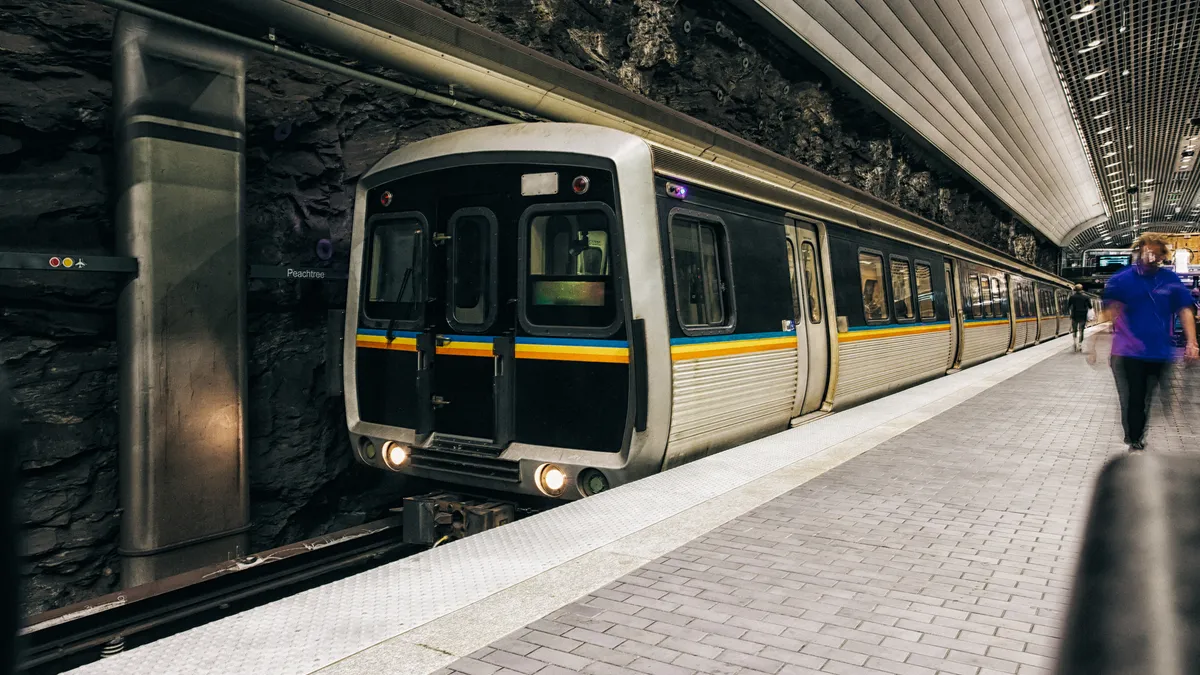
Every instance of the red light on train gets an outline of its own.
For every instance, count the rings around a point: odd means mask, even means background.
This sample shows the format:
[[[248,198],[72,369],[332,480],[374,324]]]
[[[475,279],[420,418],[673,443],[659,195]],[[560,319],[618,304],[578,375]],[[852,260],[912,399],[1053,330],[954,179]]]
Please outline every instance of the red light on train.
[[[60,266],[61,262],[59,257],[55,256],[50,258],[48,262],[52,268],[56,268]]]
[[[390,191],[386,191],[382,193],[380,200],[383,207],[387,207],[392,203],[393,197],[392,193]]]
[[[577,176],[572,183],[572,187],[574,192],[579,195],[585,194],[588,190],[590,186],[590,180],[585,176]]]

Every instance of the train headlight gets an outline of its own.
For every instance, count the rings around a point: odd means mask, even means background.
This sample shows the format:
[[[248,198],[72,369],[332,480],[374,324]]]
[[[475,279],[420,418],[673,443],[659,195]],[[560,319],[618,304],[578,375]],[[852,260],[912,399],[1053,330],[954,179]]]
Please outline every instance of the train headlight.
[[[371,438],[363,437],[360,442],[360,451],[363,458],[369,461],[374,460],[377,454],[377,449]]]
[[[384,462],[390,469],[397,470],[403,466],[407,461],[409,457],[409,449],[405,446],[399,443],[392,441],[386,441],[383,446],[383,450],[382,454]]]
[[[552,464],[544,464],[538,470],[536,476],[536,482],[539,489],[545,494],[552,497],[556,497],[561,495],[566,487],[567,477],[564,471],[560,468]]]

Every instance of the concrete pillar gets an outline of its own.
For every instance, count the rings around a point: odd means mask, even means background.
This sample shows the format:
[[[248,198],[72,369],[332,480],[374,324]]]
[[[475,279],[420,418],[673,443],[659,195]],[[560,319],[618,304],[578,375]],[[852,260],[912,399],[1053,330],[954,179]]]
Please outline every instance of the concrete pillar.
[[[121,438],[122,582],[129,587],[246,553],[249,512],[247,470],[245,292],[246,287],[245,236],[242,211],[244,190],[245,62],[243,54],[188,31],[130,14],[119,15],[114,32],[114,114],[118,159],[117,246],[120,254],[139,258],[139,276],[122,291],[119,308]]]

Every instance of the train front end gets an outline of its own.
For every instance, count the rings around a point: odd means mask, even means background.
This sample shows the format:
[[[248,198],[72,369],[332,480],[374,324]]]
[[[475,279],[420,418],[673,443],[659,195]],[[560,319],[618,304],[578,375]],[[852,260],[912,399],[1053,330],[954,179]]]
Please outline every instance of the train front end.
[[[658,470],[667,432],[647,422],[652,403],[668,409],[670,392],[652,381],[670,383],[669,371],[650,373],[653,360],[669,368],[667,348],[646,343],[646,331],[666,331],[649,150],[643,141],[621,132],[583,125],[529,124],[470,130],[415,143],[388,156],[364,176],[357,188],[347,311],[345,387],[349,428],[358,460],[373,467],[410,474],[466,489],[567,499],[590,495]]]

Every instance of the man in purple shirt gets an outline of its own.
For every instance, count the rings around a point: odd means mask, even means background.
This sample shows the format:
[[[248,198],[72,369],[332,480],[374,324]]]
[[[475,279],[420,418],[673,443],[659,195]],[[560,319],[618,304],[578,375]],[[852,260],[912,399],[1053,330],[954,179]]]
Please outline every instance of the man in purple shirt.
[[[1132,451],[1144,450],[1149,403],[1153,393],[1167,374],[1169,365],[1176,355],[1172,332],[1175,316],[1179,314],[1186,339],[1184,358],[1191,362],[1198,358],[1196,331],[1191,295],[1174,272],[1161,266],[1169,259],[1167,242],[1149,233],[1139,238],[1134,247],[1134,264],[1120,271],[1107,282],[1103,295],[1104,309],[1102,320],[1113,322],[1112,366],[1117,382],[1126,442]],[[1094,338],[1088,357],[1089,362],[1095,362]]]

